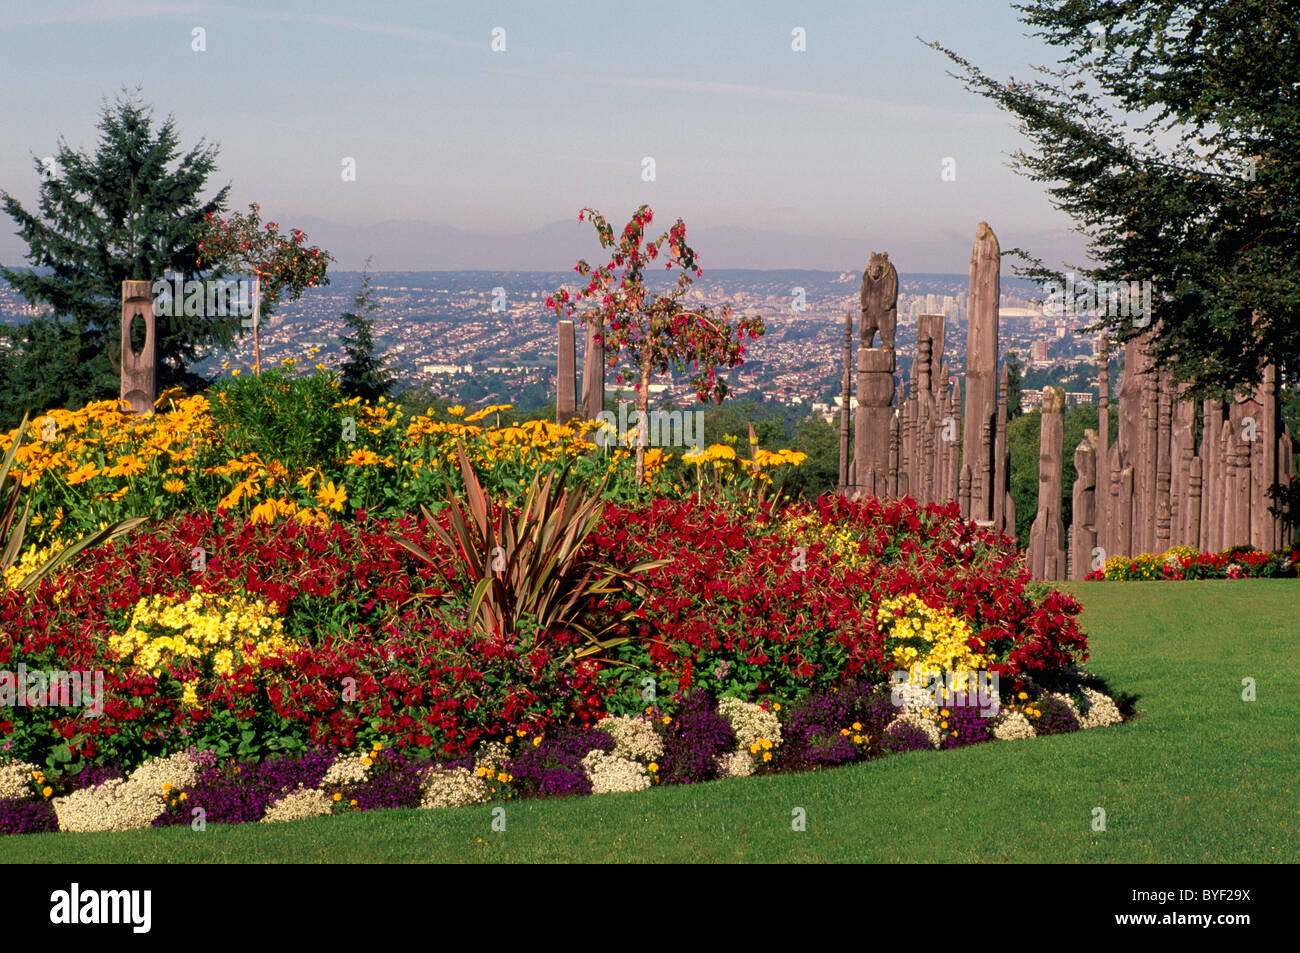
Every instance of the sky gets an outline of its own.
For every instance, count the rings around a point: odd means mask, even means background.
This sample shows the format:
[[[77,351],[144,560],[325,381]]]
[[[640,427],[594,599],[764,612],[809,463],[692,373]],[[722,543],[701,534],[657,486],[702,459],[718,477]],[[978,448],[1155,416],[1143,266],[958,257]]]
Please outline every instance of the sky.
[[[1009,168],[1010,153],[1028,144],[1011,118],[948,74],[950,60],[921,41],[938,41],[998,78],[1028,78],[1033,65],[1054,63],[1056,52],[1028,33],[1004,0],[660,3],[645,5],[578,3],[294,2],[196,3],[153,0],[9,1],[0,35],[0,187],[32,209],[40,185],[34,162],[55,152],[59,140],[93,153],[103,106],[131,90],[161,118],[174,116],[184,148],[203,140],[220,148],[211,191],[230,183],[234,209],[256,201],[283,228],[301,227],[350,271],[372,255],[375,270],[476,269],[563,270],[597,249],[590,226],[577,223],[577,210],[591,205],[621,225],[640,204],[649,204],[663,228],[681,217],[705,267],[861,269],[870,251],[888,251],[901,272],[965,272],[978,222],[990,223],[1004,247],[1023,246],[1051,263],[1083,264],[1084,243],[1038,185]],[[0,214],[0,263],[20,265],[26,248]],[[943,181],[946,158],[956,178]]]

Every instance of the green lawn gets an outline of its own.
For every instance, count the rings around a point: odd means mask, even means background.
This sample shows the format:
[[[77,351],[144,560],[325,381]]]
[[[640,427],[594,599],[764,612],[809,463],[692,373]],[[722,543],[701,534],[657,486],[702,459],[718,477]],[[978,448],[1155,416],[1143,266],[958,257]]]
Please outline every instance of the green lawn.
[[[1062,736],[906,755],[834,770],[663,788],[632,794],[506,803],[504,832],[491,832],[492,805],[441,811],[389,811],[274,825],[209,826],[202,834],[186,828],[98,835],[48,834],[0,838],[0,860],[11,862],[646,862],[1280,862],[1300,861],[1300,745],[1296,742],[1297,710],[1286,699],[1300,682],[1300,580],[1071,584],[1085,605],[1082,621],[1093,646],[1090,666],[1118,692],[1136,696],[1140,718],[1121,726]],[[1242,701],[1242,679],[1256,680],[1257,701]],[[792,831],[792,811],[806,811],[807,831]],[[1092,830],[1093,809],[1106,811],[1106,831]]]

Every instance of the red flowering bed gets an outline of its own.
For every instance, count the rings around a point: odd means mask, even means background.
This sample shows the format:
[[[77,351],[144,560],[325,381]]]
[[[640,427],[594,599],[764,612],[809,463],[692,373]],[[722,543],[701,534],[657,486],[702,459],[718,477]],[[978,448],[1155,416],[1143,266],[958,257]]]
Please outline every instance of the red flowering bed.
[[[1011,539],[960,520],[956,504],[921,508],[910,499],[851,502],[839,496],[788,508],[778,519],[786,526],[808,516],[809,530],[794,535],[753,532],[723,509],[660,499],[646,507],[609,510],[595,541],[616,563],[627,564],[648,558],[673,558],[673,564],[656,572],[653,592],[639,612],[657,631],[657,638],[633,644],[620,654],[653,671],[668,688],[697,686],[719,695],[740,693],[787,698],[856,678],[886,679],[883,638],[876,628],[875,611],[881,600],[913,592],[934,607],[945,607],[966,620],[975,634],[970,648],[995,654],[990,670],[998,673],[1005,687],[1014,690],[1025,677],[1046,679],[1087,658],[1086,640],[1074,621],[1081,607],[1073,598],[1033,583]],[[848,548],[823,541],[827,530],[843,527],[853,542]],[[611,681],[641,680],[645,672],[615,668],[606,674]],[[806,549],[800,562],[795,546]]]
[[[366,520],[318,528],[287,522],[267,527],[197,514],[157,524],[89,554],[29,599],[11,591],[0,596],[0,669],[103,670],[105,709],[97,719],[73,708],[4,708],[0,728],[8,757],[46,764],[51,750],[70,771],[88,762],[128,765],[194,744],[221,754],[257,756],[323,743],[343,748],[376,741],[424,755],[463,754],[478,742],[518,729],[641,709],[649,676],[663,699],[687,685],[789,701],[813,689],[884,676],[883,638],[876,632],[875,611],[881,599],[911,592],[964,618],[973,627],[972,648],[994,653],[1004,692],[1028,678],[1044,681],[1087,656],[1074,599],[1032,584],[1011,542],[960,521],[955,506],[923,509],[910,502],[823,499],[773,517],[694,503],[657,500],[643,507],[610,506],[592,540],[618,566],[651,557],[675,560],[647,576],[652,592],[638,611],[649,638],[626,643],[603,661],[564,662],[577,637],[526,632],[494,641],[474,634],[464,625],[465,588],[452,561],[432,566],[412,558],[390,535],[398,532],[439,553],[433,537],[409,521]],[[157,673],[126,668],[108,647],[108,637],[126,631],[136,605],[147,596],[183,597],[197,590],[274,600],[285,637],[298,647],[286,657],[244,662],[186,702],[174,672],[163,666]],[[196,569],[195,546],[205,550],[202,568]]]

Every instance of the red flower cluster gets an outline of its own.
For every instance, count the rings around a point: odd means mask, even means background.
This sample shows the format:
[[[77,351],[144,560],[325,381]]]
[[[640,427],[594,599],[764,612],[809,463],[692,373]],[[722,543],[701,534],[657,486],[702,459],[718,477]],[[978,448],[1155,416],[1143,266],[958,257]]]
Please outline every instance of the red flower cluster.
[[[800,555],[800,538],[775,533],[755,534],[726,508],[658,499],[647,507],[612,509],[592,540],[617,564],[672,557],[673,564],[650,573],[651,594],[638,611],[652,640],[648,653],[660,679],[719,691],[734,686],[787,698],[861,677],[885,678],[883,637],[875,627],[879,601],[911,592],[966,619],[976,634],[972,648],[995,653],[993,668],[1013,688],[1021,677],[1052,673],[1087,658],[1086,640],[1076,626],[1079,603],[1056,591],[1037,602],[1026,588],[1032,581],[1012,541],[960,520],[956,505],[919,507],[912,499],[852,502],[839,497],[823,497],[788,509],[779,516],[784,522],[810,516],[814,527],[847,527],[860,541],[856,560],[847,560],[812,532]]]

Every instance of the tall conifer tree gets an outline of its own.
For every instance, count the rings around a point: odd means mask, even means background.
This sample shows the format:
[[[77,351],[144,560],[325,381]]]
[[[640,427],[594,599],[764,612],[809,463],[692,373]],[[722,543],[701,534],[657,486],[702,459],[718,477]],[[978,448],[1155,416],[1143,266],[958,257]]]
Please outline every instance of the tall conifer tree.
[[[99,144],[93,155],[74,149],[61,139],[52,161],[38,157],[35,164],[41,179],[38,208],[31,212],[6,191],[0,191],[0,206],[18,224],[18,235],[27,243],[29,271],[0,266],[0,273],[29,303],[47,308],[47,314],[7,333],[12,346],[0,359],[0,425],[13,426],[7,417],[118,396],[120,357],[120,287],[122,280],[157,280],[169,274],[184,279],[199,277],[197,237],[207,214],[223,209],[229,185],[205,201],[201,196],[216,164],[216,149],[201,142],[182,156],[174,121],[170,117],[154,130],[151,110],[127,95],[102,110]],[[180,315],[157,316],[158,389],[178,384],[195,386],[204,382],[187,370],[205,344],[230,345],[239,326],[239,315]]]
[[[342,315],[346,329],[338,336],[347,357],[341,368],[340,391],[348,397],[359,396],[371,402],[389,394],[393,384],[393,376],[385,367],[386,361],[375,354],[372,312],[376,310],[367,260],[362,276],[362,286],[353,303],[353,310]]]

